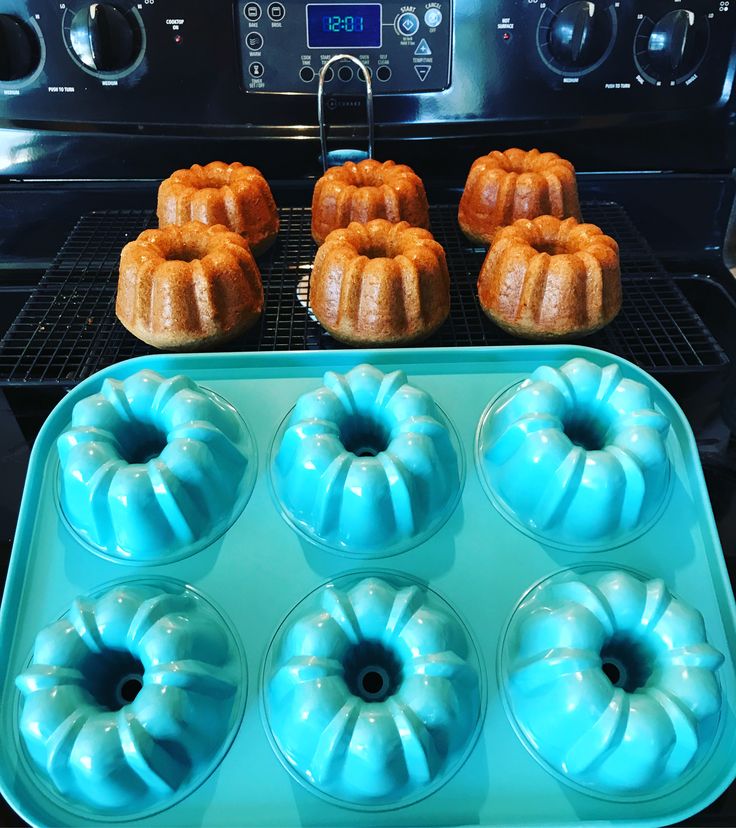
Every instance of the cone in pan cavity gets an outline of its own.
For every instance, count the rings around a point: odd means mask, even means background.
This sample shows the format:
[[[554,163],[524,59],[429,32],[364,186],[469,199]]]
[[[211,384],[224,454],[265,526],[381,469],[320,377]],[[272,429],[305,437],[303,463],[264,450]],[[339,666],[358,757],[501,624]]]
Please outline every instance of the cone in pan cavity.
[[[670,465],[665,442],[671,424],[655,406],[649,386],[623,376],[617,364],[601,367],[578,357],[558,368],[543,366],[494,404],[483,421],[479,435],[478,456],[481,472],[494,501],[514,520],[545,539],[561,545],[603,548],[617,545],[645,529],[659,511],[668,490]]]
[[[502,681],[511,717],[531,752],[562,778],[592,791],[615,797],[662,794],[666,788],[686,782],[686,775],[704,758],[716,738],[722,695],[717,673],[724,656],[708,643],[703,617],[696,609],[672,595],[661,579],[649,580],[624,570],[597,570],[584,571],[566,570],[535,587],[518,606],[503,642]]]
[[[356,805],[392,807],[422,798],[450,778],[468,755],[481,720],[481,685],[477,654],[465,627],[440,597],[416,585],[374,577],[321,587],[296,608],[278,632],[270,651],[264,676],[267,719],[275,746],[286,766],[306,785],[316,791]]]
[[[183,375],[166,378],[150,370],[143,370],[122,381],[105,379],[99,392],[76,403],[71,425],[58,439],[61,507],[70,525],[84,539],[106,555],[129,562],[144,564],[169,562],[202,548],[224,532],[239,515],[252,489],[256,463],[252,440],[245,424],[232,406]]]
[[[343,375],[327,371],[321,387],[300,397],[277,444],[271,470],[277,498],[290,521],[315,541],[356,555],[383,555],[401,551],[424,540],[443,524],[456,505],[461,486],[462,470],[461,452],[451,426],[429,394],[410,384],[402,370],[386,374],[365,363]]]
[[[20,734],[40,778],[76,809],[130,815],[163,808],[182,798],[210,774],[231,742],[240,719],[246,686],[243,663],[234,636],[220,615],[199,595],[174,583],[131,582],[118,585],[97,597],[76,599],[65,616],[38,632],[29,666],[15,681],[21,693]]]

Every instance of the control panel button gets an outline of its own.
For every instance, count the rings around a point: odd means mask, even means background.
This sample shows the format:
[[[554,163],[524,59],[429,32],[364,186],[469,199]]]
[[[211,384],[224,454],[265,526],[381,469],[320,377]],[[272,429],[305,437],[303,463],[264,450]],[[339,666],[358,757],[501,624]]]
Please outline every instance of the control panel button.
[[[249,69],[249,74],[254,78],[259,78],[263,77],[264,73],[264,67],[262,63],[258,61],[250,62]]]
[[[380,65],[376,70],[376,76],[378,80],[382,82],[386,82],[390,79],[392,75],[392,71],[390,67],[386,65]]]
[[[342,66],[338,72],[338,76],[341,81],[345,82],[349,82],[353,77],[353,71],[351,67],[347,66]]]
[[[416,73],[421,81],[424,82],[429,74],[431,70],[431,65],[425,64],[415,65],[415,68]]]
[[[0,14],[0,81],[15,81],[28,76],[37,68],[40,61],[40,49],[38,37],[25,23],[15,16]]]
[[[364,71],[362,69],[358,71],[358,77],[360,81],[364,83],[365,81]],[[373,72],[371,68],[370,67],[366,67],[367,73],[368,73],[368,77],[372,78],[373,76]]]
[[[418,56],[430,56],[432,53],[431,49],[426,39],[422,38],[415,50],[414,54]]]
[[[283,4],[279,2],[272,2],[268,7],[267,12],[269,17],[272,21],[279,22],[283,20],[285,16],[285,8]]]
[[[299,75],[302,81],[306,83],[313,81],[315,73],[311,66],[304,66],[300,69]]]
[[[254,22],[259,20],[262,14],[261,8],[259,4],[254,2],[250,2],[245,5],[244,10],[244,15],[247,20],[251,22]]]
[[[246,37],[246,43],[250,51],[258,51],[262,48],[264,41],[263,36],[259,32],[253,31],[248,33]]]
[[[442,11],[437,8],[429,8],[424,15],[424,21],[427,26],[431,28],[436,28],[442,23],[443,17]]]
[[[396,30],[400,36],[412,36],[418,32],[420,25],[418,17],[413,12],[406,12],[397,16],[395,23]]]
[[[325,72],[324,79],[325,83],[330,82],[334,79],[334,74],[335,76],[334,70],[332,66],[329,66]]]

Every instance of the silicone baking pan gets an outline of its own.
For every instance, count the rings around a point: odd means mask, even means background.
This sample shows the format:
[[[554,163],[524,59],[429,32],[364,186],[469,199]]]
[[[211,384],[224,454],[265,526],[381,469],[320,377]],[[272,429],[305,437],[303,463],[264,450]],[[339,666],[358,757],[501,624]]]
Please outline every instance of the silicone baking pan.
[[[734,603],[691,430],[673,399],[657,382],[632,364],[602,351],[566,346],[152,356],[117,364],[80,383],[53,411],[34,445],[0,618],[0,785],[13,807],[33,825],[126,824],[145,819],[146,825],[364,826],[668,824],[701,810],[729,785],[736,771]]]

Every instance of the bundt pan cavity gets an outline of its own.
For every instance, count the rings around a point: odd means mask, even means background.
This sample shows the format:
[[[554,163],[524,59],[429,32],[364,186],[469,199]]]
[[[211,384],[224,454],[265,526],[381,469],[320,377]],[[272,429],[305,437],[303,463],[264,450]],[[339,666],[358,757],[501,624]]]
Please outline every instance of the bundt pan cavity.
[[[297,606],[281,627],[268,653],[263,694],[267,722],[275,748],[287,768],[310,789],[354,806],[396,807],[426,796],[450,778],[471,751],[482,717],[480,668],[475,648],[465,627],[445,602],[433,593],[403,579],[350,576],[319,589]]]
[[[666,446],[670,423],[655,407],[650,389],[640,382],[624,377],[618,364],[601,367],[581,358],[571,359],[559,369],[543,366],[492,404],[480,423],[477,454],[482,479],[493,501],[517,523],[553,544],[598,549],[614,547],[645,530],[661,509],[669,489],[670,467]]]
[[[386,374],[365,363],[342,375],[329,371],[324,375],[323,386],[300,397],[282,432],[277,436],[271,468],[275,492],[287,517],[313,540],[346,552],[364,555],[392,555],[424,540],[444,523],[458,501],[462,476],[462,457],[457,438],[443,413],[427,393],[409,384],[402,370]]]
[[[142,370],[122,382],[105,378],[100,392],[76,403],[71,425],[57,440],[60,463],[60,499],[63,512],[75,532],[106,555],[135,564],[165,563],[190,554],[220,536],[240,514],[252,490],[256,467],[254,445],[247,428],[233,407],[181,374],[168,379],[150,370]]]
[[[76,599],[65,616],[42,630],[37,637],[30,665],[15,681],[21,695],[20,734],[41,782],[63,798],[66,807],[117,817],[139,815],[173,805],[208,777],[229,747],[242,717],[246,686],[243,661],[237,642],[224,620],[202,597],[182,585],[166,582],[133,581],[117,585],[98,597]]]
[[[519,604],[505,636],[501,664],[502,681],[510,716],[533,754],[569,782],[584,786],[586,791],[612,797],[656,796],[684,782],[689,771],[694,771],[715,740],[722,696],[716,672],[724,657],[707,642],[703,618],[698,611],[672,595],[661,579],[648,580],[626,571],[599,570],[561,572],[534,588]]]

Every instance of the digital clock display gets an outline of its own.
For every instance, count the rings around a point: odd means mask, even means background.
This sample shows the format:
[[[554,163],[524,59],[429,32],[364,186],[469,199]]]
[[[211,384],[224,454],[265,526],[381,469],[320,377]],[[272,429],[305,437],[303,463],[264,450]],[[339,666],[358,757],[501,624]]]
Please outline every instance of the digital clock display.
[[[308,48],[379,48],[381,44],[381,5],[377,3],[368,4],[306,4]]]

